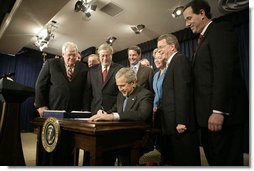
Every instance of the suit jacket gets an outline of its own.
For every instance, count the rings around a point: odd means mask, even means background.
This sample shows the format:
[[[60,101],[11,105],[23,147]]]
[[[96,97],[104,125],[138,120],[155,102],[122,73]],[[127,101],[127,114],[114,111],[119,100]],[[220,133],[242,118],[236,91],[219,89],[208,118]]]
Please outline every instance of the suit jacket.
[[[87,78],[88,69],[86,65],[80,62],[76,62],[73,74],[72,81],[68,81],[65,65],[63,58],[57,59],[48,59],[43,65],[36,82],[35,89],[35,101],[36,107],[48,106],[51,110],[64,110],[68,111],[77,110],[83,110],[85,106],[85,99],[87,98],[85,90],[85,86]]]
[[[138,86],[137,86],[133,92],[132,92],[128,98],[127,104],[126,105],[124,113],[123,110],[123,105],[125,98],[122,94],[123,93],[119,92],[117,98],[117,102],[114,106],[109,112],[109,113],[113,112],[117,112],[119,114],[120,118],[120,120],[134,120],[151,121],[152,112],[153,104],[153,93],[150,91],[142,87]]]
[[[117,95],[119,91],[115,81],[115,75],[120,68],[122,68],[122,66],[118,64],[114,63],[112,63],[108,71],[107,76],[105,82],[103,82],[102,77],[102,72],[101,65],[97,65],[97,66],[91,68],[88,73],[87,90],[90,94],[87,104],[90,102],[90,104],[87,108],[87,110],[91,110],[92,114],[96,114],[98,110],[103,108],[106,111],[110,110],[114,104],[115,104]]]
[[[166,71],[162,87],[162,93],[163,91],[161,103],[162,104],[161,109],[162,109],[161,120],[162,134],[172,134],[177,133],[176,128],[177,124],[183,124],[187,126],[187,132],[191,132],[196,130],[196,125],[194,113],[191,109],[191,66],[189,62],[185,56],[177,52],[173,57]]]
[[[229,116],[224,115],[224,125],[229,125],[241,123],[245,120],[245,116],[248,112],[248,100],[246,90],[240,73],[240,69],[237,37],[232,27],[229,23],[223,22],[218,23],[212,22],[208,27],[197,49],[192,62],[194,87],[195,109],[199,125],[206,128],[208,124],[208,117],[212,114],[212,110],[218,110],[229,114]]]
[[[152,85],[153,81],[153,77],[154,73],[153,69],[150,68],[146,66],[140,64],[137,74],[137,84],[151,91],[152,93],[153,91],[153,87]]]

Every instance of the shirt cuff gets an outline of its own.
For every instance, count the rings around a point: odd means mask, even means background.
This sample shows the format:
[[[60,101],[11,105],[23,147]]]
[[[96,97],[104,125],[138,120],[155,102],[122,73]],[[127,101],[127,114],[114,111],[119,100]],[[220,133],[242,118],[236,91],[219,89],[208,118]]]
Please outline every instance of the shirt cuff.
[[[113,114],[114,120],[120,120],[120,118],[119,114],[114,112]]]
[[[231,115],[229,113],[225,113],[217,110],[213,110],[213,114],[214,113],[225,115]]]

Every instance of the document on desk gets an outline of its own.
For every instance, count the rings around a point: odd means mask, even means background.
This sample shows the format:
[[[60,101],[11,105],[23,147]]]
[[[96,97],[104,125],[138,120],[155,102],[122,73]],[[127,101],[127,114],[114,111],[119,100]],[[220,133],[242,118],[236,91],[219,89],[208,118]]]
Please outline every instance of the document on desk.
[[[43,114],[43,118],[54,117],[58,119],[71,118],[87,118],[87,120],[90,116],[91,118],[91,112],[89,111],[75,111],[67,112],[64,110],[45,110]]]

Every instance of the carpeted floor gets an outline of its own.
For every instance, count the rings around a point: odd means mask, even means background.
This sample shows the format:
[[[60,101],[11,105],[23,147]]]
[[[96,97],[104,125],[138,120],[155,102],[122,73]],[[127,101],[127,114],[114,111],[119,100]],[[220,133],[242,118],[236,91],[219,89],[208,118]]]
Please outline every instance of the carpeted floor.
[[[29,166],[35,166],[36,154],[36,134],[32,133],[21,133],[21,137],[22,141],[23,151],[25,159],[26,165]],[[201,154],[201,165],[204,166],[208,166],[207,160],[206,159],[202,148],[200,148]],[[249,154],[244,154],[244,166],[249,166]],[[79,165],[82,166],[83,150],[80,150],[80,157]]]

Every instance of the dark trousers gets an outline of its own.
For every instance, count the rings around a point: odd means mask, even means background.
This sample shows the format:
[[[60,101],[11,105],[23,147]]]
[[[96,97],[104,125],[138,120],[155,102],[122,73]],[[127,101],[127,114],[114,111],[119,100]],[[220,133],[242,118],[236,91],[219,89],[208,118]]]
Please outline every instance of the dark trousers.
[[[243,125],[233,125],[235,126],[231,126],[223,127],[223,129],[219,132],[212,132],[210,131],[206,128],[201,128],[201,142],[204,149],[205,154],[208,161],[209,165],[214,166],[243,166],[243,142],[244,136],[243,138],[244,132]]]
[[[176,134],[168,135],[163,135],[162,138],[161,152],[162,156],[162,165],[184,166],[200,166],[201,164],[200,158],[199,141],[198,134],[197,132],[193,132],[191,133]]]

